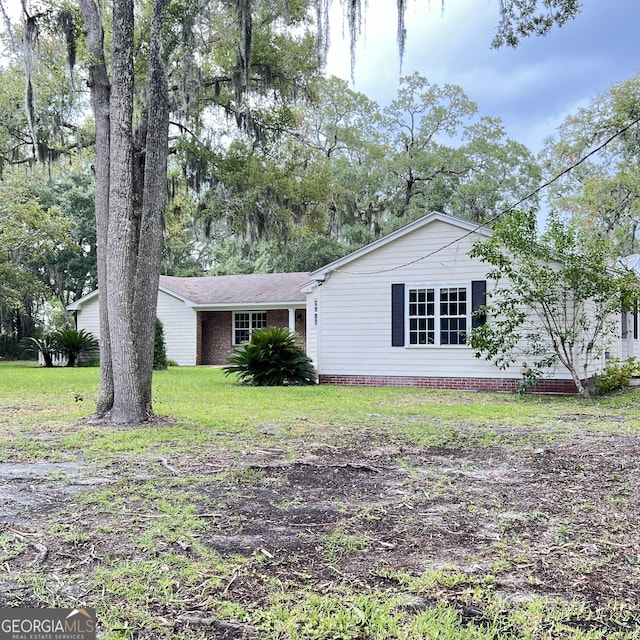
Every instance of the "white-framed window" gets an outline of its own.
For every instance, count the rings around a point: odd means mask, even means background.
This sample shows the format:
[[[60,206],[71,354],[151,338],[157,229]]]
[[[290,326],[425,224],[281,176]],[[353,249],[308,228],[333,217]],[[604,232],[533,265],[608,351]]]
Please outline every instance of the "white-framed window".
[[[249,341],[254,330],[260,328],[267,326],[267,312],[251,312],[234,312],[233,317],[233,344],[238,345],[243,343]]]
[[[409,345],[431,345],[435,344],[435,289],[431,288],[409,288],[408,295]]]
[[[407,314],[408,346],[436,346],[465,345],[469,322],[469,292],[467,287],[463,286],[443,287],[407,287]]]

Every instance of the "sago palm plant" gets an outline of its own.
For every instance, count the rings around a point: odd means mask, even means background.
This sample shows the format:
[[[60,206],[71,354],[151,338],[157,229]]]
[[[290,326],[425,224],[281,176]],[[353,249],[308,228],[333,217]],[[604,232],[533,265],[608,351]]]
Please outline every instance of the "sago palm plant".
[[[241,382],[257,386],[306,385],[315,383],[316,379],[314,368],[310,359],[296,340],[296,334],[286,328],[264,327],[254,331],[249,342],[234,349],[228,357],[223,368],[225,375],[236,373]]]
[[[63,329],[54,332],[53,335],[59,346],[59,352],[67,358],[67,362],[66,366],[71,367],[75,366],[78,358],[81,354],[87,354],[96,351],[98,347],[98,342],[93,334],[83,329],[78,330],[72,329]]]
[[[54,367],[54,359],[61,354],[60,346],[54,334],[50,333],[46,333],[39,337],[28,337],[21,340],[20,345],[24,353],[41,357],[45,367]]]

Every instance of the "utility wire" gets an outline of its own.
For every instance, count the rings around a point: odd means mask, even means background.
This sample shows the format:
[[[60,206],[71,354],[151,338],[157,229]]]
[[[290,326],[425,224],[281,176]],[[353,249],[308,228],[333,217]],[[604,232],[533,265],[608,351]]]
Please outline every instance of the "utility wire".
[[[515,209],[524,202],[532,198],[586,161],[591,157],[599,152],[614,140],[640,122],[640,115],[624,127],[611,135],[596,147],[547,181],[545,182],[513,204],[505,208],[490,218],[484,224],[479,224],[473,229],[453,240],[428,253],[413,260],[391,267],[379,270],[363,272],[357,272],[338,269],[332,270],[338,272],[353,275],[373,275],[390,272],[406,267],[426,259],[452,246],[462,240],[472,235],[488,225],[496,221],[507,213]]]

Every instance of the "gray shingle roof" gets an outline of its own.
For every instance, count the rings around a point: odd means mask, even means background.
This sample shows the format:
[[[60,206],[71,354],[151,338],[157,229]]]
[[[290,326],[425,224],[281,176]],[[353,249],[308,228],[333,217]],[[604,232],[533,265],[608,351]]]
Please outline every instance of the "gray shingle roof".
[[[305,297],[300,288],[309,281],[309,274],[305,272],[290,273],[230,275],[203,277],[186,277],[160,276],[160,286],[198,305],[218,305],[299,302],[303,304]]]

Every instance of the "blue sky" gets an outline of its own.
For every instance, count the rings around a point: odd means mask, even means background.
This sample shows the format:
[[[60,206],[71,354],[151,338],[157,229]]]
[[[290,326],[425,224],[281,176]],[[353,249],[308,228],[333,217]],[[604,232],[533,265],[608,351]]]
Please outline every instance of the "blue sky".
[[[447,83],[459,85],[469,97],[477,102],[480,115],[502,117],[508,136],[526,145],[534,152],[540,151],[546,137],[552,134],[565,117],[610,88],[612,84],[630,77],[640,69],[640,0],[584,0],[582,12],[572,21],[543,38],[524,39],[518,48],[491,49],[490,45],[499,20],[499,0],[446,0],[443,13],[440,0],[417,0],[409,2],[406,15],[407,44],[401,73],[397,49],[395,3],[388,0],[369,0],[366,22],[358,45],[354,88],[384,106],[396,96],[399,77],[417,71],[431,82],[440,85]],[[341,18],[336,9],[331,24],[331,46],[327,68],[328,72],[350,80],[349,45],[343,35]]]

